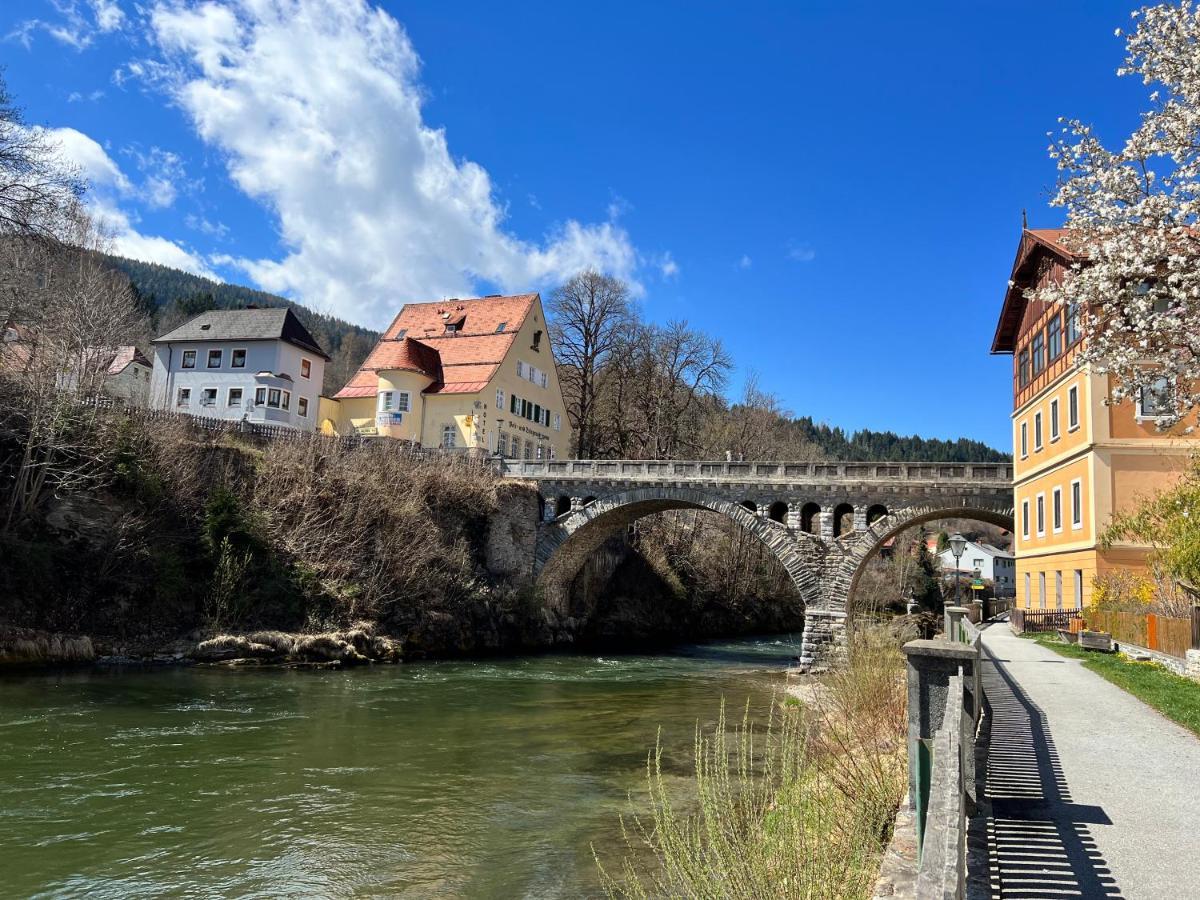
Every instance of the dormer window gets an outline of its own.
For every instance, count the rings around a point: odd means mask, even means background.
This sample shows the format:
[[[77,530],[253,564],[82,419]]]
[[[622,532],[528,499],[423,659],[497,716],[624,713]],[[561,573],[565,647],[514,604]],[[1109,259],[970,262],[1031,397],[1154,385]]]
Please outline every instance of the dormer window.
[[[445,326],[445,333],[449,334],[457,332],[457,325],[448,322]]]

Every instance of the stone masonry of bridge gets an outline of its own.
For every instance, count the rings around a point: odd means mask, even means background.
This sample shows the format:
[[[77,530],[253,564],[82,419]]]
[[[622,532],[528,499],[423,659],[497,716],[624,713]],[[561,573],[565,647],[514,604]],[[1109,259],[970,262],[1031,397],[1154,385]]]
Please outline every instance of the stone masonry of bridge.
[[[800,656],[802,666],[818,667],[845,650],[851,599],[863,566],[887,539],[910,526],[949,516],[974,519],[1012,530],[1012,466],[1008,463],[742,462],[598,460],[502,460],[500,466],[505,477],[536,483],[542,506],[535,541],[532,573],[551,605],[563,603],[572,580],[593,550],[643,516],[674,509],[706,509],[725,515],[761,539],[787,571],[805,604],[805,626]]]

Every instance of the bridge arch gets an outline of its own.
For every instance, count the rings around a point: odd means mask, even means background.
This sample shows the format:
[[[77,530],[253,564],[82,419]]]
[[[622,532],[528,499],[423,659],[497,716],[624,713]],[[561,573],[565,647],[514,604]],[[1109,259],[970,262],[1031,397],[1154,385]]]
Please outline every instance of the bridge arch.
[[[647,515],[678,509],[705,509],[724,515],[758,538],[783,565],[806,607],[820,601],[819,561],[821,553],[820,541],[808,536],[798,537],[781,524],[759,516],[740,503],[715,497],[698,490],[665,485],[626,490],[599,498],[567,516],[546,524],[539,530],[534,565],[534,577],[551,603],[565,600],[567,588],[590,554],[606,540]]]
[[[1011,532],[1014,527],[1013,506],[1002,504],[978,503],[970,506],[925,505],[896,510],[872,522],[865,531],[859,533],[857,539],[828,575],[826,582],[831,611],[845,613],[851,605],[859,580],[866,565],[877,554],[887,540],[912,527],[931,521],[948,518],[970,519],[998,526]],[[841,606],[838,610],[839,597]]]

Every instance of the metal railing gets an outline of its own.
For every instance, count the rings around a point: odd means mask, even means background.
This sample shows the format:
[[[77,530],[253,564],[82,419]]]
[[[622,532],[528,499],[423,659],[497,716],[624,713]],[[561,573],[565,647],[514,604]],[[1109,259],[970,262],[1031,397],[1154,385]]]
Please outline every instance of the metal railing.
[[[1082,611],[1078,609],[1048,610],[1014,607],[1010,612],[1010,625],[1014,633],[1018,634],[1070,630],[1072,622],[1082,619]]]

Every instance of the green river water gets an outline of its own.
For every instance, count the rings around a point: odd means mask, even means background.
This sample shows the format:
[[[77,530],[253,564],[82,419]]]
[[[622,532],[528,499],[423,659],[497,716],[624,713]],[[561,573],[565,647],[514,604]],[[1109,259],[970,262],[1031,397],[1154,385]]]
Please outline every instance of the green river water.
[[[393,897],[582,898],[600,893],[591,845],[616,867],[623,851],[617,816],[637,810],[645,782],[646,755],[662,726],[667,768],[686,792],[696,723],[714,724],[723,696],[736,719],[748,699],[755,715],[763,715],[797,646],[793,639],[766,639],[688,646],[672,653],[638,656],[553,655],[497,660],[414,664],[334,672],[206,669],[94,670],[0,677],[0,897]]]

